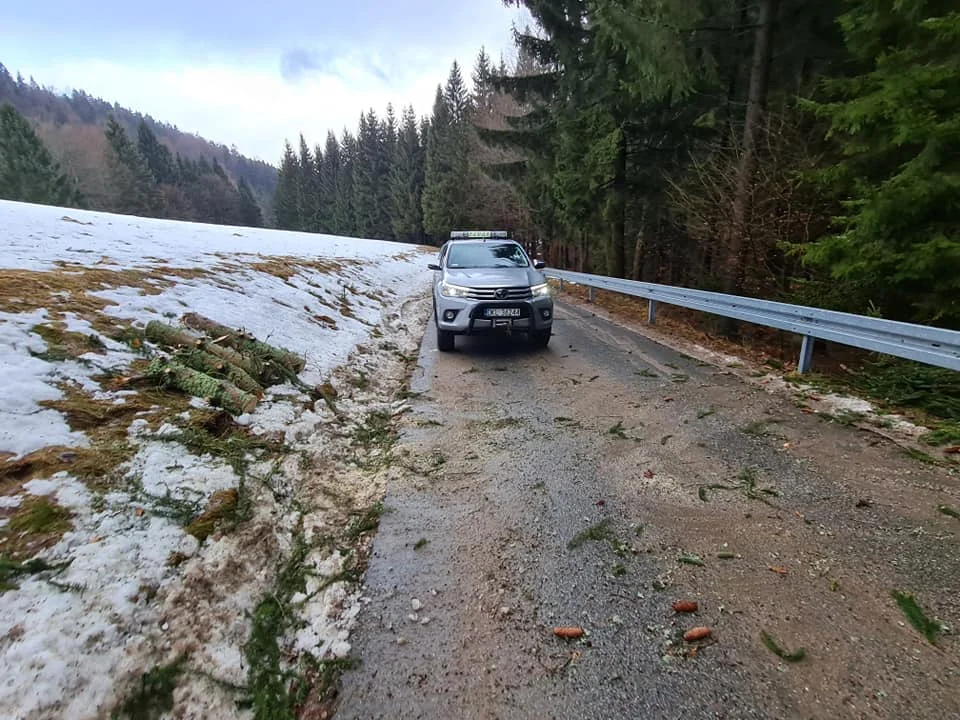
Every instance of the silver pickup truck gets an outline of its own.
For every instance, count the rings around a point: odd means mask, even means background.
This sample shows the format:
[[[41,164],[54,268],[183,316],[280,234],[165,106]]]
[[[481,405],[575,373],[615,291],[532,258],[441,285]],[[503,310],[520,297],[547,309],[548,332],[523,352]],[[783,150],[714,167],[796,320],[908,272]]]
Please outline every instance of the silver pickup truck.
[[[541,271],[545,263],[532,261],[522,246],[502,231],[455,231],[441,248],[437,262],[428,265],[435,275],[433,297],[438,349],[446,352],[455,349],[455,336],[496,332],[523,333],[538,347],[546,347],[550,340],[553,317],[553,300],[545,277]]]

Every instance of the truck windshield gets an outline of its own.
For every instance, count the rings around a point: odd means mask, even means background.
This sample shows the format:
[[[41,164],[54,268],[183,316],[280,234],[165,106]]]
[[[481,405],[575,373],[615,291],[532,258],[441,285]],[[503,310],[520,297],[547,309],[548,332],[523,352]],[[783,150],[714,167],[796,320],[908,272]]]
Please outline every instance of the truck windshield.
[[[458,242],[451,245],[447,260],[447,267],[453,269],[499,268],[528,267],[528,261],[522,247],[515,243],[464,243]]]

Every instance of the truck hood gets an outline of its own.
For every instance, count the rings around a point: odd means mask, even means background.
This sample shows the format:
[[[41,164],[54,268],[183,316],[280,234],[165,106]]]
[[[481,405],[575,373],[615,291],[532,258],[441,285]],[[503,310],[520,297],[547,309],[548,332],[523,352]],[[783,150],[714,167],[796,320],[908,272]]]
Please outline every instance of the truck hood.
[[[446,269],[446,280],[451,284],[475,288],[500,287],[523,287],[540,284],[547,281],[543,273],[532,268],[526,268],[456,269]]]

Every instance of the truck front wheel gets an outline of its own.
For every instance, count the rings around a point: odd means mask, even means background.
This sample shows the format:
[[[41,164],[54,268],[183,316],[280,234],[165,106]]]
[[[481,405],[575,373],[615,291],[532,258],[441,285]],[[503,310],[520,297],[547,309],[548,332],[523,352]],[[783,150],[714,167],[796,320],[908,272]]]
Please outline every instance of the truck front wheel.
[[[438,349],[442,352],[449,352],[455,350],[455,335],[451,332],[437,329],[437,343]]]

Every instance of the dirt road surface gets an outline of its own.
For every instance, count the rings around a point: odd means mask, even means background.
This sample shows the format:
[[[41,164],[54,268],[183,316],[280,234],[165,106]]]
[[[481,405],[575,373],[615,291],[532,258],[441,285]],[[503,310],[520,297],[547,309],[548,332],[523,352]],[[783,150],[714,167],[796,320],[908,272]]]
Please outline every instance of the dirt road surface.
[[[586,305],[560,304],[550,348],[541,352],[523,344],[459,338],[456,353],[438,354],[428,326],[413,390],[422,392],[405,422],[400,461],[394,470],[365,583],[366,603],[352,641],[361,665],[345,674],[337,718],[960,718],[960,521],[938,511],[938,506],[960,507],[960,481],[952,468],[920,462],[887,438],[805,413],[787,394],[771,394],[719,368],[659,346],[634,331],[595,316]],[[948,626],[932,644],[907,621],[891,592],[910,592],[927,614]],[[586,637],[566,641],[553,635],[554,626],[582,626]],[[697,625],[712,628],[712,638],[688,644],[681,635]],[[805,651],[801,661],[782,659],[761,641],[764,632],[786,653]],[[671,605],[680,600],[697,600],[697,613],[676,614]]]

